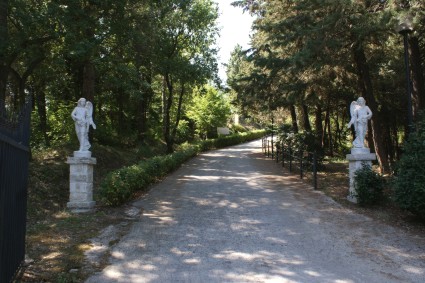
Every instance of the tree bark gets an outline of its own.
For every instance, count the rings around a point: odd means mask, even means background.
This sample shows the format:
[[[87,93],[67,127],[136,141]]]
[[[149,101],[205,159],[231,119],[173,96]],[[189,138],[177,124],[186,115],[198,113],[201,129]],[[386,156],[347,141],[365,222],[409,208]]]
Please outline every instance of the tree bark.
[[[413,115],[413,119],[415,122],[419,111],[424,109],[425,105],[425,88],[423,67],[421,63],[421,56],[418,37],[413,36],[409,38],[409,49],[410,61],[412,76],[411,75],[412,81],[412,101]]]
[[[311,132],[311,125],[309,119],[308,109],[307,105],[303,103],[301,106],[302,119],[303,123],[303,129],[306,131]]]
[[[332,156],[330,157],[334,156],[333,151],[333,142],[331,126],[330,119],[330,109],[326,118],[326,122],[328,130],[328,136],[327,134],[328,140],[329,155]]]
[[[177,110],[176,119],[174,127],[172,131],[172,139],[174,142],[177,133],[177,129],[181,118],[181,111],[183,102],[183,98],[185,91],[185,87],[183,83],[181,86],[178,102],[178,105]]]
[[[95,109],[96,111],[95,96],[95,69],[93,64],[90,60],[90,59],[85,62],[85,63],[83,67],[83,71],[82,92],[82,96],[92,103],[93,105],[93,113],[92,115],[95,122],[95,118],[96,114]],[[93,143],[93,131],[89,130],[89,139],[90,143]]]
[[[327,102],[327,104],[325,116],[325,121],[323,134],[322,139],[322,147],[325,148],[326,144],[329,150],[329,155],[332,156],[333,156],[332,136],[331,132],[330,119],[330,97]]]
[[[163,103],[163,134],[167,149],[166,148],[167,153],[172,153],[173,151],[173,147],[174,141],[172,140],[171,133],[171,121],[170,112],[173,100],[173,91],[174,93],[173,83],[168,74],[167,73],[164,77]]]
[[[292,103],[290,106],[290,110],[292,122],[292,128],[294,133],[298,133],[299,129],[298,131],[297,119],[296,110],[294,105]]]
[[[356,65],[357,71],[358,81],[361,92],[373,114],[371,121],[373,136],[373,140],[377,157],[380,167],[382,174],[389,173],[390,171],[387,153],[383,142],[381,129],[382,125],[379,112],[377,103],[374,96],[373,91],[368,64],[363,47],[359,44],[355,44],[353,51],[354,60]]]
[[[47,119],[46,102],[45,93],[42,89],[36,92],[35,98],[37,107],[37,112],[39,116],[39,127],[42,134],[44,138],[45,144],[46,146],[50,146],[50,140],[47,133]]]
[[[93,63],[89,60],[88,60],[84,63],[83,70],[82,93],[82,96],[94,104],[95,96],[95,69]]]
[[[323,128],[322,109],[320,104],[318,104],[315,110],[315,130],[317,138],[316,144],[322,148],[323,148],[323,144],[322,143],[324,132]]]

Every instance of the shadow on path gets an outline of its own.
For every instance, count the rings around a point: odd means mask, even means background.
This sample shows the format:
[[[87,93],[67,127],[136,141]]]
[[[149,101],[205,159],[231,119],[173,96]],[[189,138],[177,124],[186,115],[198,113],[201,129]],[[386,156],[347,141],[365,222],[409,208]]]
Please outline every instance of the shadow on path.
[[[110,265],[101,272],[89,278],[87,282],[393,282],[422,282],[425,277],[425,240],[381,224],[342,207],[321,193],[316,191],[298,179],[282,172],[282,168],[263,158],[259,141],[205,153],[185,164],[159,184],[155,185],[147,195],[132,205],[143,209],[143,214],[130,231],[111,251]]]

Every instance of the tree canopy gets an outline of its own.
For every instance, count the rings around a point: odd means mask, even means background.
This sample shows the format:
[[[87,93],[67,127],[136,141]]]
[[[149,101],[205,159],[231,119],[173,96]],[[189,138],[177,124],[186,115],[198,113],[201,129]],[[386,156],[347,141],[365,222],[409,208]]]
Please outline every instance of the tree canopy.
[[[43,1],[1,0],[0,7],[0,103],[2,116],[17,111],[28,95],[32,96],[35,106],[33,123],[37,128],[33,132],[32,145],[50,144],[56,142],[73,139],[72,124],[68,116],[76,101],[81,97],[93,102],[95,111],[94,115],[99,127],[94,136],[100,143],[116,143],[125,140],[132,143],[142,142],[147,138],[161,138],[166,142],[168,151],[172,151],[177,129],[186,104],[190,103],[192,89],[208,82],[218,82],[215,42],[219,31],[217,27],[218,7],[212,0],[189,0],[143,1],[130,0],[110,1],[83,0],[63,1],[49,0]]]
[[[133,145],[152,139],[164,140],[167,151],[171,152],[175,143],[181,140],[181,129],[187,126],[200,133],[204,131],[194,117],[193,105],[200,103],[200,96],[194,91],[207,84],[219,86],[216,41],[219,31],[216,21],[219,15],[217,4],[211,0],[181,0],[147,1],[125,0],[114,1],[0,0],[0,111],[3,118],[17,111],[29,95],[34,101],[32,145],[43,146],[74,139],[73,126],[69,114],[78,99],[83,96],[94,104],[94,116],[99,127],[93,138],[104,144],[125,143]],[[425,92],[423,68],[425,49],[425,4],[419,0],[356,1],[268,0],[232,1],[234,5],[255,16],[250,49],[244,51],[239,45],[235,48],[227,68],[229,96],[233,98],[233,106],[246,116],[264,122],[272,116],[279,122],[291,124],[293,131],[316,131],[322,146],[329,154],[343,153],[348,149],[351,132],[346,126],[349,104],[359,96],[363,96],[374,114],[370,127],[369,146],[376,151],[382,170],[387,173],[400,155],[400,146],[408,133],[406,81],[403,53],[403,36],[395,30],[401,21],[409,21],[414,30],[407,33],[414,117],[424,108]]]
[[[362,95],[374,114],[372,120],[369,137],[369,146],[376,151],[381,168],[385,172],[390,172],[390,164],[396,160],[400,151],[399,146],[403,136],[407,136],[407,102],[405,68],[403,57],[403,37],[395,30],[401,21],[408,19],[412,22],[413,30],[408,36],[412,83],[413,111],[414,117],[424,106],[424,76],[423,71],[425,44],[422,32],[425,26],[424,1],[313,1],[309,0],[293,1],[260,0],[256,1],[234,1],[234,5],[239,6],[257,16],[255,23],[251,50],[235,49],[228,73],[230,87],[237,92],[239,103],[257,111],[272,111],[279,108],[287,109],[294,129],[311,130],[310,122],[314,122],[316,131],[330,154],[336,151],[342,152],[347,149],[347,135],[352,134],[345,126],[348,116],[349,103]],[[259,100],[267,102],[265,107]]]

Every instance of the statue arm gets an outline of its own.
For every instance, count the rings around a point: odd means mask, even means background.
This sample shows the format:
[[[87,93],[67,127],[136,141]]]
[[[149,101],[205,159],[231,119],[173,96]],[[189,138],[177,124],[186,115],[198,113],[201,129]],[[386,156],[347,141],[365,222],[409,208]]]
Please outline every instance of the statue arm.
[[[71,114],[72,119],[75,121],[77,120],[76,113],[77,108],[74,108],[74,109]]]
[[[355,116],[352,116],[351,119],[347,125],[347,128],[350,128],[351,126],[351,125],[355,124]]]
[[[368,106],[366,106],[367,108],[366,107],[367,113],[367,119],[371,119],[372,115],[372,112]]]

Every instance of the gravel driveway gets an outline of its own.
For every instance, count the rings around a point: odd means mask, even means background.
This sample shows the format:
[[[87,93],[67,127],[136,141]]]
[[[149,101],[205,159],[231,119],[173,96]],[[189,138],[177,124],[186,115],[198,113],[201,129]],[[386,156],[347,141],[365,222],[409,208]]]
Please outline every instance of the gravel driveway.
[[[188,162],[160,183],[154,186],[148,194],[132,205],[137,208],[141,208],[143,212],[139,220],[134,223],[129,232],[112,248],[109,264],[103,271],[89,278],[88,282],[272,282],[425,282],[425,239],[382,224],[342,207],[321,193],[315,191],[296,177],[283,173],[281,167],[264,158],[261,152],[261,140],[233,147],[204,153]]]

